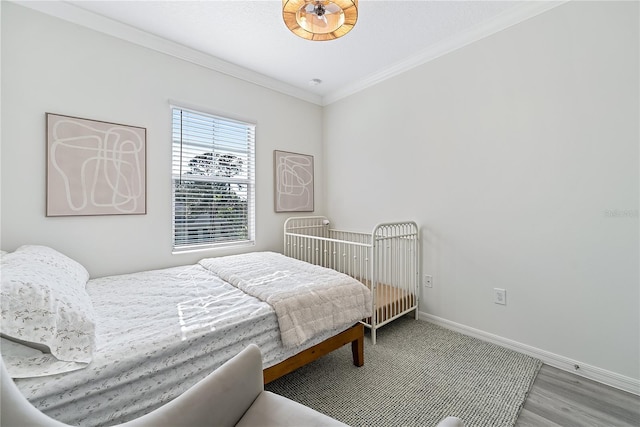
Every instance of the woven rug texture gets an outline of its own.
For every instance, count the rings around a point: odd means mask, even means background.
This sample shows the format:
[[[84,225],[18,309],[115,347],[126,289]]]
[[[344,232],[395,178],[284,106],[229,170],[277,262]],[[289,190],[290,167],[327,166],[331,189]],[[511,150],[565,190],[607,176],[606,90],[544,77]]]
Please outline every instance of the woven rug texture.
[[[365,366],[358,368],[352,364],[351,345],[345,346],[265,386],[267,390],[285,396],[354,427],[423,426],[434,426],[446,416],[456,416],[462,419],[467,427],[500,426],[513,426],[530,388],[542,364],[539,360],[499,346],[443,328],[428,322],[404,316],[378,330],[376,345],[372,345],[367,331],[365,341]]]

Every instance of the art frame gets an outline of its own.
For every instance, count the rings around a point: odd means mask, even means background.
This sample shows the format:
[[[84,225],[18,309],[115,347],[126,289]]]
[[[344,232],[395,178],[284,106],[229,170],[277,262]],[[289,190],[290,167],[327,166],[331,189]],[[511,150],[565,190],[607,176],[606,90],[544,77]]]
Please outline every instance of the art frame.
[[[285,151],[274,150],[274,206],[275,212],[314,212],[314,160],[313,156]]]
[[[146,128],[51,113],[46,113],[46,139],[47,149],[46,216],[142,215],[147,213],[146,188]]]

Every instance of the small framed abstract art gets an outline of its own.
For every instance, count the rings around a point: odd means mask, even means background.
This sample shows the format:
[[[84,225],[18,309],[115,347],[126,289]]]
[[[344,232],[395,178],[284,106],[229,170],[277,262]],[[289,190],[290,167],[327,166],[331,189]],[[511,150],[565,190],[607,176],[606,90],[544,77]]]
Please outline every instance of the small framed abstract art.
[[[274,150],[274,169],[275,201],[274,206],[276,212],[314,212],[314,156],[283,151]]]
[[[47,113],[47,185],[46,216],[118,215],[125,214],[146,214],[146,128]]]

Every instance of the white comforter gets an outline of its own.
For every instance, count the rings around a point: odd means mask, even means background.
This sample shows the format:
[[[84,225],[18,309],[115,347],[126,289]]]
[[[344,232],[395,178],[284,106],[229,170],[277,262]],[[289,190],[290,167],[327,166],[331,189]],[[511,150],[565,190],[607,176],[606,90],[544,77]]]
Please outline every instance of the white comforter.
[[[281,340],[286,348],[301,345],[317,334],[351,322],[355,322],[371,315],[371,294],[368,288],[358,281],[342,273],[271,252],[257,252],[245,254],[204,259],[198,263],[246,293],[270,304],[276,312],[281,334]]]
[[[263,356],[263,368],[270,367],[342,331],[348,324],[319,335],[301,347],[287,349],[282,346],[277,318],[274,310],[268,304],[248,295],[199,265],[187,266],[93,279],[86,286],[96,312],[96,351],[89,367],[71,372],[44,377],[17,379],[18,388],[36,407],[51,417],[68,424],[86,427],[119,424],[147,413],[179,395],[251,343],[258,345]]]

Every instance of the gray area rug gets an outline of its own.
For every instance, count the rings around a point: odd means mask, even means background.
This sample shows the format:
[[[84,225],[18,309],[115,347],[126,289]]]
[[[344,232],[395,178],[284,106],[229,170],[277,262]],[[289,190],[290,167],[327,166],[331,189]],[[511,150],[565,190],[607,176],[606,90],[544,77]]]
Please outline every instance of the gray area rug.
[[[367,331],[365,345],[365,366],[358,368],[352,364],[350,344],[267,385],[266,389],[306,405],[352,426],[434,426],[442,419],[450,415],[461,418],[467,427],[486,426],[513,426],[530,388],[542,363],[537,359],[425,322],[404,316],[378,330],[377,344],[372,346]]]

